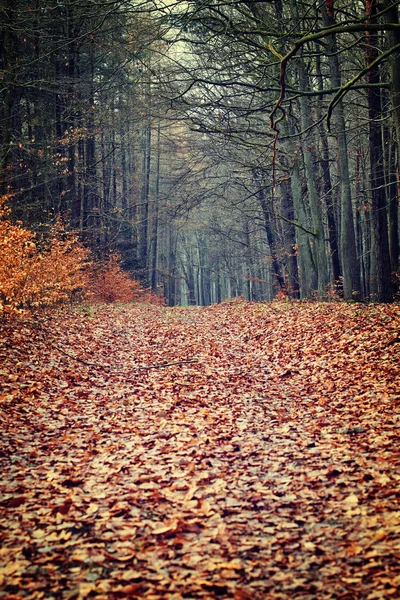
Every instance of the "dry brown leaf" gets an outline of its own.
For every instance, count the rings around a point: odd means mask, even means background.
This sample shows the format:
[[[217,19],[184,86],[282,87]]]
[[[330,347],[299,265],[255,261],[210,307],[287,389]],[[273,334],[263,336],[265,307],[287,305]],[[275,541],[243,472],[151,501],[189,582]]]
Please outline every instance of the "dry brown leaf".
[[[241,303],[203,308],[177,309],[143,306],[102,308],[91,318],[74,309],[47,313],[45,322],[0,323],[0,385],[7,390],[0,405],[2,470],[0,512],[6,523],[0,550],[0,575],[15,595],[49,589],[60,595],[71,592],[83,599],[109,596],[162,598],[169,593],[246,600],[293,594],[310,595],[310,581],[304,573],[313,573],[313,586],[338,597],[354,589],[367,599],[382,589],[385,597],[395,597],[399,568],[393,557],[398,550],[399,514],[394,503],[400,482],[396,469],[399,459],[398,435],[399,346],[386,346],[400,327],[400,306],[354,306],[338,303],[281,303],[263,304]],[[197,357],[199,363],[125,374],[125,366],[163,364]],[[108,365],[97,370],[58,351],[58,346],[90,363]],[[12,447],[13,461],[6,460]]]
[[[253,596],[243,588],[236,588],[234,594],[234,600],[253,600]]]
[[[346,497],[343,502],[346,506],[346,507],[350,508],[355,507],[358,505],[359,501],[358,497],[354,494],[353,493]]]
[[[167,520],[163,525],[155,524],[153,529],[152,532],[154,535],[158,535],[176,530],[178,526],[178,520],[177,518],[174,518]]]

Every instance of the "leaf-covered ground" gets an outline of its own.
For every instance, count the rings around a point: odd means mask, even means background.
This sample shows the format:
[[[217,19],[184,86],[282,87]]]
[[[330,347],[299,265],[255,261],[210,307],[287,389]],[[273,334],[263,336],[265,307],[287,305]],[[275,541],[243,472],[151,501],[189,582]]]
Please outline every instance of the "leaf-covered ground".
[[[383,599],[400,597],[399,420],[400,307],[329,304],[274,303],[268,304],[232,303],[207,308],[173,309],[152,306],[100,308],[93,313],[71,310],[49,312],[17,322],[3,324],[0,350],[2,389],[0,397],[1,440],[0,569],[0,599],[136,598],[177,600],[182,598],[285,599]]]

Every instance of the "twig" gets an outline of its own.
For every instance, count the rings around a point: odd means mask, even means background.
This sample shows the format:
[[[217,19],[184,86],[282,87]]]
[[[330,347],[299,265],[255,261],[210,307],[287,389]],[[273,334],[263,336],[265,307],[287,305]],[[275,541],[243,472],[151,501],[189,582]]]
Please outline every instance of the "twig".
[[[309,234],[313,236],[318,238],[319,234],[308,229],[299,223],[295,221],[289,219],[279,214],[275,215],[281,219],[291,224]]]
[[[187,360],[175,362],[146,366],[137,367],[129,371],[124,371],[120,373],[128,375],[133,371],[146,370],[164,368],[172,366],[195,363],[200,362],[196,359],[191,360]],[[118,368],[111,365],[101,365],[94,363],[89,362],[82,359],[76,356],[70,354],[66,351],[58,346],[53,346],[58,350],[70,358],[88,366],[91,366],[100,369],[109,369],[118,370]]]
[[[104,368],[104,366],[107,368],[113,368],[109,366],[107,365],[101,366],[94,363],[91,363],[84,360],[78,357],[72,355],[67,352],[58,346],[54,345],[53,345],[56,349],[70,358],[88,366],[91,366],[99,368]]]
[[[186,364],[194,363],[198,363],[199,361],[195,359],[193,360],[189,360],[170,363],[166,363],[157,365],[153,365],[141,367],[137,367],[136,371],[137,370],[147,370],[152,369],[163,368],[171,366]]]

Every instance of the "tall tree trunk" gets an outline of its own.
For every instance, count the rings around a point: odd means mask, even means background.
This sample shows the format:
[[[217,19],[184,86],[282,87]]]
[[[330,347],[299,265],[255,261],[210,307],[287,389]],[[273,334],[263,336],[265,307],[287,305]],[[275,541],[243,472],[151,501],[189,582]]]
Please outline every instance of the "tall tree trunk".
[[[128,217],[127,213],[128,199],[127,164],[127,150],[126,137],[129,131],[129,122],[124,121],[123,115],[125,114],[122,100],[120,97],[119,110],[120,114],[119,127],[119,135],[121,150],[121,176],[122,194],[121,199],[122,217],[125,221]]]
[[[392,106],[396,131],[396,135],[398,146],[400,146],[400,51],[392,54],[390,58],[391,78],[391,96]],[[395,24],[399,24],[399,16],[397,3],[392,0],[382,0],[382,8],[387,9],[384,15],[385,22]],[[390,48],[400,44],[400,30],[387,30],[387,37]]]
[[[302,189],[300,175],[299,159],[295,156],[291,176],[291,186],[294,205],[294,216],[296,221],[301,226],[297,228],[297,234],[296,234],[299,253],[299,268],[300,294],[301,298],[309,298],[314,294],[318,284],[316,268],[313,255],[310,244],[310,234],[305,230],[309,227],[307,216],[302,197]]]
[[[243,236],[245,247],[244,273],[246,294],[246,299],[250,301],[253,300],[253,288],[252,284],[253,270],[253,260],[251,248],[251,240],[249,222],[249,218],[245,216],[243,231]]]
[[[391,100],[393,112],[396,135],[397,147],[397,156],[392,156],[394,171],[392,178],[398,179],[400,172],[400,50],[390,56],[391,82]],[[391,265],[392,272],[397,272],[399,268],[399,217],[398,213],[399,209],[399,200],[398,185],[394,184],[391,188],[391,192],[389,202],[389,238]],[[399,24],[399,19],[398,6],[393,3],[393,0],[383,0],[382,4],[383,8],[388,9],[384,15],[384,18],[387,23]],[[387,31],[387,37],[390,48],[400,44],[400,31],[396,30],[392,31]]]
[[[389,177],[388,194],[389,210],[388,214],[389,218],[389,245],[391,268],[393,274],[397,273],[399,268],[399,246],[400,242],[399,237],[399,197],[398,174],[396,162],[396,149],[398,153],[400,149],[400,144],[396,148],[394,144],[390,142],[389,155]]]
[[[301,120],[301,124],[303,132],[302,137],[303,157],[308,191],[309,203],[311,212],[312,224],[315,235],[313,242],[315,250],[317,276],[318,278],[318,293],[319,297],[324,297],[328,292],[330,283],[326,250],[325,245],[325,235],[321,203],[318,194],[315,178],[314,155],[314,142],[312,128],[314,124],[311,115],[311,107],[307,97],[301,94],[299,100]],[[309,83],[303,57],[299,54],[297,66],[300,93],[309,91]],[[296,24],[299,23],[298,7],[295,0],[291,0],[291,12]]]
[[[326,209],[328,232],[328,237],[330,252],[333,280],[338,291],[342,290],[341,277],[340,254],[338,240],[337,224],[336,224],[330,166],[330,152],[327,134],[322,117],[322,110],[320,106],[318,109],[318,120],[320,121],[319,132],[322,144],[322,155],[320,161],[322,172],[322,188]],[[320,55],[317,53],[316,62],[316,70],[318,77],[318,82],[319,88],[322,92],[323,86],[323,77],[321,69],[321,64]],[[322,96],[319,101],[322,102]]]
[[[88,74],[90,79],[89,84],[89,106],[86,123],[87,129],[87,135],[85,147],[85,163],[84,186],[84,224],[87,229],[87,236],[92,244],[97,245],[97,228],[99,213],[99,208],[96,201],[97,182],[96,181],[96,149],[95,134],[94,111],[94,78],[95,74],[93,41],[90,42],[89,49],[90,72]]]
[[[292,192],[289,182],[286,180],[280,183],[282,215],[284,219],[282,225],[284,239],[285,253],[285,257],[288,274],[288,292],[290,296],[296,299],[300,298],[298,264],[296,246],[296,232],[293,224],[294,218],[294,210]]]
[[[303,134],[303,152],[305,172],[307,185],[312,224],[315,235],[313,242],[315,250],[318,284],[318,296],[323,297],[327,295],[330,282],[329,278],[327,258],[325,246],[325,236],[321,204],[317,190],[315,179],[315,174],[313,144],[312,134],[310,130],[309,132]],[[310,108],[306,98],[303,95],[300,99],[301,119],[303,131],[308,130],[312,125],[310,115]],[[300,76],[304,83],[305,74],[304,67],[299,63]],[[304,92],[307,88],[303,82],[302,89]]]
[[[371,208],[372,241],[371,272],[371,290],[373,300],[380,302],[391,302],[393,294],[392,290],[387,215],[387,207],[385,189],[384,164],[384,155],[380,120],[381,116],[381,100],[379,87],[369,87],[368,92],[370,166]],[[371,64],[378,57],[378,39],[374,32],[368,31],[366,37],[366,52],[367,64]],[[370,0],[366,0],[367,4],[367,15],[372,24],[376,20],[376,4]],[[379,84],[380,80],[379,66],[375,66],[369,73],[369,83],[374,84]]]
[[[167,300],[168,306],[174,306],[176,303],[177,288],[176,281],[176,262],[177,238],[175,226],[171,223],[168,229],[168,244],[167,267]]]
[[[196,294],[195,275],[192,254],[192,250],[193,246],[190,234],[184,241],[184,253],[185,257],[182,261],[182,269],[188,290],[187,301],[189,305],[196,305]]]
[[[140,220],[140,228],[139,245],[138,249],[139,253],[139,261],[143,279],[147,280],[148,264],[148,250],[149,212],[150,179],[151,165],[151,127],[150,118],[146,122],[145,129],[143,133],[143,147],[142,188],[141,201]]]
[[[265,195],[265,189],[262,181],[255,176],[255,181],[258,186],[257,195],[263,212],[264,224],[266,234],[271,257],[272,270],[279,288],[283,293],[287,294],[287,289],[282,272],[278,257],[277,248],[277,240],[273,225],[273,221],[271,213],[271,208],[269,205]]]
[[[221,273],[221,269],[220,260],[218,259],[216,266],[216,301],[217,303],[221,303],[222,299],[222,285],[221,278],[222,280]]]
[[[4,20],[0,32],[0,67],[4,73],[4,78],[2,82],[2,87],[4,91],[4,107],[1,114],[2,120],[2,131],[0,135],[1,144],[0,147],[0,196],[6,195],[9,190],[8,183],[8,167],[10,160],[12,131],[14,98],[15,94],[15,84],[13,76],[13,62],[15,59],[15,41],[13,33],[13,9],[15,6],[13,0],[8,0],[4,3],[3,14]]]
[[[348,300],[360,298],[361,294],[360,269],[357,254],[350,180],[347,141],[343,102],[339,101],[335,110],[337,131],[336,132],[339,156],[339,167],[341,190],[341,213],[340,246],[341,262],[343,277],[343,290],[344,298]],[[341,88],[341,77],[336,40],[335,36],[328,36],[328,54],[332,86],[336,88]],[[323,23],[327,28],[336,24],[334,13],[334,0],[328,0],[321,5]]]
[[[76,146],[74,140],[75,136],[74,134],[77,97],[76,99],[75,79],[76,73],[77,51],[76,43],[75,39],[76,35],[73,23],[73,13],[71,8],[67,8],[67,27],[69,44],[68,47],[68,65],[67,69],[68,85],[67,95],[69,112],[66,124],[69,138],[68,151],[68,169],[67,180],[66,201],[74,227],[78,227],[79,221],[79,205],[76,180],[76,160],[75,162]]]
[[[365,214],[366,208],[363,196],[365,195],[361,191],[360,168],[360,159],[361,153],[359,149],[357,149],[355,159],[355,187],[356,209],[356,236],[357,252],[360,259],[360,273],[363,296],[367,296],[366,284],[367,278],[367,271],[365,263],[367,254],[364,245],[364,234],[363,229],[365,222]]]
[[[158,234],[159,212],[160,179],[161,144],[161,124],[159,120],[157,128],[156,157],[155,189],[154,197],[152,233],[151,262],[151,287],[153,291],[157,291],[157,266],[158,244]]]

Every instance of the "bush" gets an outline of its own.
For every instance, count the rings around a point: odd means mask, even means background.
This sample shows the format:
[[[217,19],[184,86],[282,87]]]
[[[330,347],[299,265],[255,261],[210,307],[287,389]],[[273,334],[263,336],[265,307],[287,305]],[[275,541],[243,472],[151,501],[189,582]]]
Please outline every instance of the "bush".
[[[103,261],[90,261],[90,251],[79,241],[77,233],[66,231],[61,218],[57,219],[43,248],[39,249],[35,234],[24,228],[20,222],[12,223],[9,218],[10,211],[6,206],[7,196],[0,200],[0,314],[14,314],[30,308],[42,306],[52,306],[78,298],[90,303],[101,302],[110,303],[118,301],[122,302],[145,301],[158,304],[163,303],[162,298],[145,290],[121,268],[118,256],[112,254]]]
[[[35,236],[32,232],[22,227],[20,222],[14,224],[8,218],[10,210],[6,207],[6,198],[2,197],[0,201],[0,312],[7,313],[14,313],[19,312],[25,308],[54,305],[71,299],[76,290],[83,287],[87,279],[86,273],[88,262],[89,252],[78,240],[76,235],[72,233],[66,233],[60,218],[52,229],[44,251],[39,251]]]
[[[5,205],[7,198],[4,197],[0,199],[0,312],[8,311],[13,312],[18,309],[23,302],[25,296],[24,291],[27,286],[32,264],[36,256],[36,246],[33,234],[27,230],[23,229],[19,223],[14,225],[7,217],[10,211]]]
[[[108,258],[100,262],[93,263],[87,271],[87,280],[84,287],[84,292],[85,300],[91,303],[101,302],[112,303],[117,301],[123,303],[141,300],[145,293],[138,282],[130,278],[128,274],[123,271],[119,263],[119,255],[111,254]]]
[[[28,304],[32,306],[45,305],[53,305],[72,300],[76,292],[84,288],[87,280],[87,270],[90,266],[89,258],[91,252],[80,243],[77,234],[73,232],[66,232],[62,222],[59,218],[51,231],[44,251],[37,253],[32,269],[30,281],[32,298],[28,298]]]

